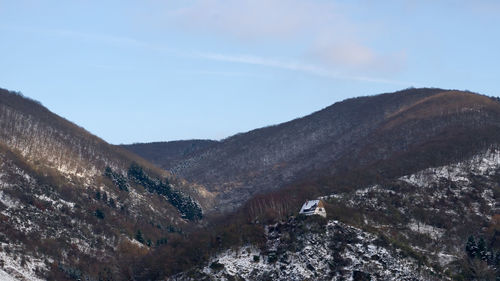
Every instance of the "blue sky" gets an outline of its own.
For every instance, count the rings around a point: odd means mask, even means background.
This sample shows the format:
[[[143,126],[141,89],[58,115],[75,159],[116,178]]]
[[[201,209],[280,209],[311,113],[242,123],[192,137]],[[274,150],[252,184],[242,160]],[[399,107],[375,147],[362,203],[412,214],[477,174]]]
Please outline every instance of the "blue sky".
[[[200,138],[220,139],[236,133],[282,122],[311,113],[346,98],[394,91],[412,86],[465,89],[496,96],[500,94],[500,28],[500,1],[444,1],[250,0],[184,0],[102,1],[0,0],[0,87],[18,91],[41,102],[51,110],[114,144]]]

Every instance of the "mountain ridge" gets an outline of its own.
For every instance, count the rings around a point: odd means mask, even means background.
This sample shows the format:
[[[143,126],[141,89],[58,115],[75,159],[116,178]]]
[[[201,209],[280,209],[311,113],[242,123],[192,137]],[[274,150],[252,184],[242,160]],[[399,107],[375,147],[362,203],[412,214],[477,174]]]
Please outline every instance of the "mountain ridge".
[[[375,241],[384,243],[383,248],[394,253],[389,259],[408,263],[410,268],[424,266],[439,279],[449,279],[453,276],[472,276],[481,270],[490,277],[496,261],[490,256],[500,254],[495,235],[500,167],[500,104],[498,100],[470,92],[436,89],[407,89],[399,92],[344,100],[304,117],[284,123],[242,133],[218,142],[199,140],[152,144],[158,147],[148,151],[148,144],[139,147],[171,170],[165,171],[122,147],[112,146],[34,102],[6,90],[0,91],[0,275],[16,278],[63,280],[71,279],[94,280],[110,279],[161,280],[179,272],[182,279],[190,279],[190,273],[199,270],[214,278],[246,275],[266,279],[266,272],[284,279],[293,276],[294,265],[303,269],[297,278],[315,276],[307,261],[289,251],[306,243],[318,241],[326,245],[338,237],[314,232],[314,218],[305,219],[305,224],[278,225],[293,220],[305,199],[324,198],[329,222],[340,221],[341,233],[352,231],[372,237],[367,245]],[[323,272],[348,278],[365,276],[369,267],[385,268],[383,263],[360,261],[377,257],[362,252],[358,244],[347,236],[327,251],[335,263],[339,252],[354,258],[350,266],[349,259],[337,259],[345,265],[314,262]],[[490,247],[479,254],[463,253],[467,236],[489,242]],[[240,255],[240,251],[258,252],[261,258],[270,258],[269,262],[247,265],[249,255]],[[405,269],[399,272],[405,276],[415,276],[413,270]],[[294,236],[290,228],[304,233],[301,237]],[[248,275],[256,267],[267,271]],[[231,266],[233,257],[242,267]],[[170,155],[155,155],[169,149]],[[281,267],[291,269],[280,274]],[[228,270],[218,271],[221,264]]]
[[[27,98],[18,93],[0,89],[0,276],[7,274],[15,280],[35,280],[39,279],[56,280],[78,279],[95,280],[110,278],[129,279],[129,273],[121,269],[149,252],[151,248],[158,247],[173,237],[181,236],[183,229],[196,226],[202,215],[200,204],[195,199],[202,190],[194,187],[123,148],[111,145],[82,128],[51,112],[40,103]]]
[[[362,165],[369,165],[401,153],[411,153],[425,142],[432,143],[431,138],[439,143],[447,130],[460,139],[460,130],[466,135],[469,129],[478,130],[490,124],[495,128],[500,125],[499,119],[500,105],[496,100],[470,92],[432,88],[408,89],[397,92],[349,99],[339,102],[306,116],[283,123],[254,130],[229,137],[202,150],[196,151],[170,167],[165,167],[172,173],[204,187],[216,197],[212,205],[212,210],[225,212],[238,207],[254,195],[278,189],[292,183],[323,174],[333,174]]]

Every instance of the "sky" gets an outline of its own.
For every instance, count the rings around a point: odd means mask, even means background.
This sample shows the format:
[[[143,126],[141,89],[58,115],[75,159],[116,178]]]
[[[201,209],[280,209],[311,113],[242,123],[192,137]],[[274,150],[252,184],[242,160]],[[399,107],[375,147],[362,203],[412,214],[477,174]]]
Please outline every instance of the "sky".
[[[113,144],[191,139],[219,139],[260,127],[276,124],[309,114],[347,98],[395,91],[410,87],[433,87],[468,90],[492,96],[500,95],[500,2],[483,0],[472,1],[420,0],[379,1],[359,0],[113,0],[104,1],[82,0],[63,1],[49,0],[0,0],[0,87],[20,92],[40,102],[51,110]]]

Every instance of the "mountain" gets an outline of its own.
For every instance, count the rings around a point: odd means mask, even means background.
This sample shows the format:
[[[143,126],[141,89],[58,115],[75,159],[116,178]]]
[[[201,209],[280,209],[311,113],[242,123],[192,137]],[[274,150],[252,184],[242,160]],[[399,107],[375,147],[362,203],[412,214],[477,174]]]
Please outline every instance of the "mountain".
[[[124,149],[109,144],[78,126],[54,114],[37,102],[24,97],[20,94],[0,89],[0,277],[10,276],[13,280],[64,280],[68,279],[97,280],[109,278],[129,279],[125,266],[147,252],[151,248],[164,243],[169,239],[181,235],[184,228],[193,224],[202,217],[202,212],[192,188],[138,156]]]
[[[249,200],[243,213],[248,217],[247,223],[238,223],[239,228],[244,229],[263,221],[262,238],[217,252],[204,263],[174,276],[170,280],[236,280],[240,279],[265,280],[496,280],[500,275],[500,146],[496,144],[470,158],[447,165],[427,168],[414,173],[391,179],[379,179],[377,184],[348,189],[337,189],[320,197],[325,203],[327,218],[296,216],[302,202],[304,193],[292,188],[277,191],[274,196],[265,195]],[[308,188],[324,184],[324,179],[319,182],[308,182]],[[241,239],[247,239],[248,233],[240,232]],[[229,235],[222,230],[220,236]],[[300,200],[294,203],[294,197]]]
[[[442,165],[471,156],[499,140],[500,104],[497,100],[470,92],[426,88],[422,89],[408,89],[398,92],[350,99],[340,102],[307,116],[292,121],[239,134],[186,155],[183,159],[172,162],[164,167],[176,175],[206,188],[214,199],[208,207],[213,211],[232,211],[254,196],[294,184],[337,175],[342,176],[347,173],[353,174],[353,170],[363,170],[371,166],[370,174],[387,177],[402,175],[434,165]],[[150,160],[151,156],[136,150],[138,154]]]
[[[388,280],[495,280],[500,274],[500,180],[500,104],[498,99],[463,91],[435,89],[408,89],[398,92],[346,100],[305,117],[282,124],[233,136],[188,157],[169,170],[176,174],[203,185],[214,194],[214,210],[223,211],[219,221],[214,221],[208,232],[189,236],[194,248],[184,253],[195,265],[174,276],[172,280],[232,280],[245,279],[262,280],[327,279],[368,280],[375,278]],[[297,215],[305,199],[323,198],[327,212],[326,227],[318,229],[314,218],[302,218]],[[171,264],[146,259],[143,268],[157,268]],[[358,232],[357,239],[343,238],[342,233]],[[341,234],[336,234],[328,226],[339,225]],[[374,249],[385,253],[385,257],[371,254]],[[157,252],[157,257],[165,258],[164,254]]]
[[[236,135],[221,141],[191,141],[113,146],[18,93],[0,89],[0,278],[8,280],[231,280],[247,279],[262,280],[342,279],[353,280],[387,279],[414,280],[495,280],[500,274],[500,129],[500,104],[498,99],[463,91],[435,89],[407,89],[397,92],[345,100],[302,118]],[[324,202],[328,218],[302,217],[297,214],[305,200],[320,197]],[[134,149],[140,156],[126,149]]]
[[[500,274],[500,146],[497,142],[485,150],[446,165],[429,167],[406,175],[390,178],[380,176],[374,180],[370,174],[371,167],[356,171],[357,181],[352,175],[342,180],[332,176],[291,186],[252,198],[239,211],[239,219],[230,219],[215,235],[223,246],[209,256],[203,263],[174,276],[169,280],[236,280],[240,279],[263,280],[425,280],[497,280]],[[324,201],[327,218],[296,215],[305,198],[311,198],[323,194],[318,198]],[[366,185],[355,183],[372,180],[377,183]],[[384,161],[379,161],[380,167],[387,167]],[[349,183],[349,188],[342,187],[344,183]]]
[[[217,141],[209,140],[184,140],[182,141],[159,142],[145,143],[137,143],[129,145],[120,145],[124,148],[147,159],[158,166],[167,169],[175,165],[178,161],[218,143]]]

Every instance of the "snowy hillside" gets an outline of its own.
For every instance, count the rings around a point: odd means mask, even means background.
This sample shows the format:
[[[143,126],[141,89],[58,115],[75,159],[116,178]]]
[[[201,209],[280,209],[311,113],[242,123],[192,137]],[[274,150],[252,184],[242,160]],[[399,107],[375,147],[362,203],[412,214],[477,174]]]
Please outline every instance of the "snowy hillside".
[[[396,233],[396,237],[403,241],[435,265],[450,268],[456,266],[456,262],[463,258],[465,241],[469,235],[479,235],[479,230],[491,224],[492,217],[498,213],[500,205],[500,150],[492,148],[484,152],[476,155],[468,160],[453,164],[431,168],[381,184],[359,189],[352,192],[335,194],[323,198],[332,204],[353,210],[364,210],[358,214],[362,219],[361,224],[373,227],[389,235]]]
[[[249,245],[241,248],[228,250],[218,255],[202,268],[186,273],[172,277],[171,280],[326,280],[368,280],[372,278],[379,280],[432,280],[434,272],[429,268],[421,265],[414,259],[407,257],[400,251],[393,248],[390,244],[374,235],[334,220],[326,222],[315,218],[301,218],[267,227],[267,244],[262,249]]]

